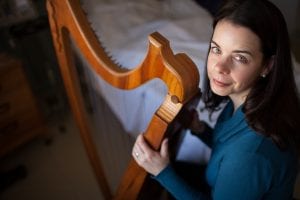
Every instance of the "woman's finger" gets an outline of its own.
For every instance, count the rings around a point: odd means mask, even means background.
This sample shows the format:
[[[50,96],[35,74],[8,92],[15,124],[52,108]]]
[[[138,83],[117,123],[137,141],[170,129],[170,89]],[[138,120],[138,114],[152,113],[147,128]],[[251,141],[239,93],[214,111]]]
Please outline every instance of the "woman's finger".
[[[139,135],[138,136],[132,150],[132,155],[135,159],[137,162],[137,160],[141,155],[142,153],[143,155],[143,151],[139,144],[141,139],[142,139],[141,136],[141,134]]]
[[[141,152],[142,153],[146,155],[149,155],[154,151],[149,145],[146,141],[143,135],[144,134],[142,134],[138,136],[137,141],[137,146]]]

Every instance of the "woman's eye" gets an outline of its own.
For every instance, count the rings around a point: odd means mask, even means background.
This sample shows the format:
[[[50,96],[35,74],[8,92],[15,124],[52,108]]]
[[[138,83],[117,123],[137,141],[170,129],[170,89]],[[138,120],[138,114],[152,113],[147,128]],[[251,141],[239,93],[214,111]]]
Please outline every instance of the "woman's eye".
[[[220,54],[221,52],[221,50],[217,47],[211,47],[211,52],[215,54]]]
[[[248,59],[244,56],[240,55],[236,55],[238,56],[235,56],[235,58],[237,61],[245,64],[248,63]]]

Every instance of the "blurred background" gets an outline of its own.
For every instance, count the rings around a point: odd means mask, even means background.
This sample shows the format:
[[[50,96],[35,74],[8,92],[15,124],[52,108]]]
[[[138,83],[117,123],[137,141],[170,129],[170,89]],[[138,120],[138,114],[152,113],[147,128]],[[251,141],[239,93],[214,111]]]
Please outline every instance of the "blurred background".
[[[44,0],[0,0],[0,199],[7,200],[64,199],[85,200],[102,199],[101,193],[84,150],[77,128],[72,117],[59,70],[55,54]],[[291,40],[291,47],[296,60],[300,63],[300,0],[271,0],[281,9],[286,19]],[[197,0],[198,3],[213,12],[218,1]],[[295,197],[300,198],[299,180],[298,179]]]

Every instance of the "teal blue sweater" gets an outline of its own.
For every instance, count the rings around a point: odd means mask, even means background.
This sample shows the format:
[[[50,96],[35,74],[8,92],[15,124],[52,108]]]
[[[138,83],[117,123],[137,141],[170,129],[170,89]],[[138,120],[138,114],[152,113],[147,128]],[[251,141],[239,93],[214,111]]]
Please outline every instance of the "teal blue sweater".
[[[287,200],[292,198],[294,184],[297,173],[297,156],[290,150],[284,151],[280,151],[274,143],[268,138],[257,133],[248,126],[241,108],[234,113],[231,101],[223,110],[210,137],[204,137],[206,143],[212,147],[212,154],[206,169],[205,178],[211,189],[211,195],[201,193],[199,189],[194,188],[186,183],[182,178],[177,175],[171,164],[154,178],[172,194],[176,199],[185,200],[199,199],[230,200],[256,200],[260,199],[273,200]]]

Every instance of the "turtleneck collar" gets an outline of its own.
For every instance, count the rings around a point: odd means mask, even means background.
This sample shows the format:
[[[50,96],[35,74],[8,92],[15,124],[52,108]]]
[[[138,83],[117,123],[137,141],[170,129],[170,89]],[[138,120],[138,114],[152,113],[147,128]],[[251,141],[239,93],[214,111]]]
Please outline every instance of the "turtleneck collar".
[[[223,142],[236,135],[242,130],[246,128],[248,128],[243,111],[242,112],[243,103],[234,113],[234,107],[232,101],[230,101],[225,107],[220,116],[218,119],[218,122],[214,130],[214,141]]]

